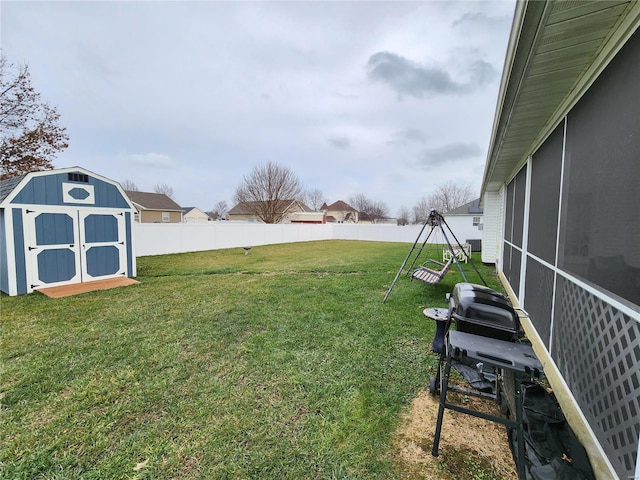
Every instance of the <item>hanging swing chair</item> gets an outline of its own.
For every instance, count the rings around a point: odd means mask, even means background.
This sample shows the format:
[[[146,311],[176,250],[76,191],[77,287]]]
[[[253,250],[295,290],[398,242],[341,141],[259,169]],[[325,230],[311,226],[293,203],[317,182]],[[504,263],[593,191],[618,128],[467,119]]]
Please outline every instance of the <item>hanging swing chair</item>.
[[[454,257],[451,257],[445,264],[431,259],[426,261],[419,267],[415,269],[411,275],[412,280],[416,279],[428,284],[438,284],[446,274],[454,262]],[[428,267],[431,263],[440,267],[439,271]]]

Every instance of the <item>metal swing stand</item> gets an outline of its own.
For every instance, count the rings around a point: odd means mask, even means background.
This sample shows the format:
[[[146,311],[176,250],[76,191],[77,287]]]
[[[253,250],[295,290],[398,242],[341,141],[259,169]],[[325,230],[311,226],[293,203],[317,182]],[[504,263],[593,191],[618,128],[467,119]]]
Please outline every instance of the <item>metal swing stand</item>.
[[[408,263],[411,265],[406,269],[406,273],[412,272],[412,279],[415,278],[429,284],[436,284],[443,278],[454,262],[457,266],[465,282],[469,282],[461,265],[460,254],[462,254],[464,261],[470,263],[485,286],[487,284],[465,249],[461,244],[445,220],[442,214],[434,209],[430,212],[419,233],[398,271],[383,300],[384,304],[405,268]],[[429,259],[421,266],[413,270],[416,264],[429,239],[434,232],[440,232],[445,240],[447,248],[450,253],[448,263],[442,263]],[[428,263],[438,265],[437,269],[430,268],[425,265]],[[425,238],[421,241],[428,227],[430,227]],[[450,237],[455,241],[454,245],[448,238]]]

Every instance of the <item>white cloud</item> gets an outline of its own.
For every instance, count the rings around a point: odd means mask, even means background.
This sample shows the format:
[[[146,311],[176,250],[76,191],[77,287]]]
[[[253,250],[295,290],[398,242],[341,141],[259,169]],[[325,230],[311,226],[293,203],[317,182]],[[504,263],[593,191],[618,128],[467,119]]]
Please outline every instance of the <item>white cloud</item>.
[[[173,168],[177,166],[177,164],[169,155],[153,153],[145,153],[143,154],[130,154],[121,156],[120,160],[123,164],[153,168],[163,168],[161,169]]]

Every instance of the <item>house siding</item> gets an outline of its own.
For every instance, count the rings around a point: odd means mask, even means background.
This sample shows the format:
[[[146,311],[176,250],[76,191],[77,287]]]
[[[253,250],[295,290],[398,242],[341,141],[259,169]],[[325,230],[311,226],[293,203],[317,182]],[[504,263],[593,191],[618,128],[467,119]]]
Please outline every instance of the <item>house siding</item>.
[[[478,225],[473,225],[473,217],[480,217],[482,223],[483,214],[479,213],[476,214],[465,215],[459,214],[452,214],[444,215],[445,221],[455,238],[449,238],[449,240],[452,244],[456,243],[456,240],[461,244],[467,243],[468,240],[482,240],[482,231]]]
[[[184,223],[205,223],[212,220],[209,216],[200,210],[195,208],[183,214],[183,219],[182,219]]]
[[[502,211],[504,207],[503,202],[503,194],[504,190],[502,188],[497,192],[485,192],[483,199],[484,208],[483,217],[484,226],[482,233],[482,256],[481,258],[483,263],[492,264],[497,263],[500,259],[500,247],[501,243],[496,240],[502,237],[501,228],[503,216]]]
[[[145,223],[181,223],[181,212],[172,211],[168,212],[169,214],[169,222],[163,222],[162,216],[163,212],[162,211],[148,210],[140,210],[140,222]]]
[[[324,213],[329,217],[334,217],[338,223],[359,223],[358,214],[355,210],[349,211],[328,210]]]

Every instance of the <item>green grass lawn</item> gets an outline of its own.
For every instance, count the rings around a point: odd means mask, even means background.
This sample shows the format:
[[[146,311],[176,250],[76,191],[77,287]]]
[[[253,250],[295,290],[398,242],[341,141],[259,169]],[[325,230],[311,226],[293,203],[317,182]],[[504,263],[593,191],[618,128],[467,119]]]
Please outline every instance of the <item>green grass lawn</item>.
[[[248,255],[237,249],[138,258],[138,285],[54,300],[37,293],[16,297],[1,296],[2,348],[0,471],[0,478],[48,479],[175,478],[401,479],[405,475],[394,462],[390,440],[402,411],[435,372],[437,357],[429,352],[435,326],[421,314],[426,306],[445,306],[445,296],[461,278],[454,268],[440,284],[432,287],[402,276],[385,304],[381,301],[411,245],[344,240],[254,247]],[[475,261],[492,287],[499,288],[492,267],[484,266]],[[479,282],[474,273],[469,281]]]

